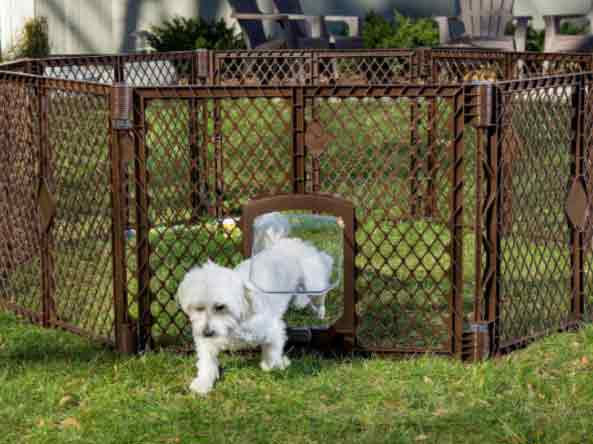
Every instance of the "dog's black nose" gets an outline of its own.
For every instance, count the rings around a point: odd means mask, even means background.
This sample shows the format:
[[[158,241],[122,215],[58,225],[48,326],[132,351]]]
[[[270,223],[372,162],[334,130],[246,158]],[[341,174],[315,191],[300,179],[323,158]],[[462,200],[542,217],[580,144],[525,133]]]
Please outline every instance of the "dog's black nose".
[[[215,334],[215,333],[212,329],[208,328],[206,328],[203,332],[203,337],[205,337],[209,338],[214,336]]]

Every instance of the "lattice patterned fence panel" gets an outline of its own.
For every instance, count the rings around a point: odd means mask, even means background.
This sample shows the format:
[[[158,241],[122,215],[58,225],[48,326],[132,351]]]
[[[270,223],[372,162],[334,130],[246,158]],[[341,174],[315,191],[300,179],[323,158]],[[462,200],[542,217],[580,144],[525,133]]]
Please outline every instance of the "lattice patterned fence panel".
[[[573,120],[577,114],[573,102],[579,80],[577,75],[532,81],[500,83],[500,116],[501,194],[499,264],[500,305],[498,333],[501,348],[516,345],[546,333],[566,327],[573,319],[571,304],[574,296],[572,289],[573,273],[571,262],[571,231],[566,211],[575,160]]]
[[[433,88],[403,89],[350,90],[348,98],[340,97],[342,90],[323,89],[318,92],[310,119],[319,123],[327,131],[330,142],[325,152],[308,155],[309,190],[338,194],[354,203],[357,221],[356,291],[358,302],[358,340],[363,347],[378,350],[451,352],[454,348],[455,331],[461,328],[461,319],[451,313],[460,313],[463,297],[460,256],[463,245],[462,236],[463,200],[463,148],[459,143],[463,132],[463,122],[459,120],[461,90],[457,88]]]
[[[73,58],[65,57],[44,59],[37,62],[39,65],[39,72],[42,76],[67,80],[98,82],[110,84],[117,80],[117,56],[85,56]]]
[[[583,244],[584,258],[584,317],[589,322],[593,321],[593,79],[589,76],[587,76],[584,83],[584,97],[582,109],[584,117],[583,122],[582,136],[584,168],[584,179],[587,198],[587,206],[588,210],[587,221],[584,232],[584,240]]]
[[[313,70],[312,51],[270,51],[214,51],[213,56],[213,83],[219,85],[227,85],[231,86],[242,85],[296,85],[309,83],[312,78]]]
[[[339,85],[363,85],[367,84],[376,85],[395,83],[415,83],[423,80],[419,71],[420,64],[416,52],[408,50],[378,50],[368,54],[363,51],[333,52],[313,54],[313,74],[312,83]]]
[[[242,260],[240,218],[241,207],[250,197],[292,191],[291,97],[289,90],[277,95],[276,90],[251,97],[243,95],[240,89],[228,90],[224,89],[202,90],[200,95],[189,89],[170,89],[166,94],[139,91],[143,98],[144,120],[141,124],[144,136],[140,144],[139,174],[147,182],[135,185],[140,189],[146,187],[145,203],[140,206],[137,244],[150,255],[139,262],[138,298],[143,324],[151,326],[144,339],[163,344],[178,342],[181,337],[188,339],[189,326],[175,299],[178,283],[190,268],[212,258],[222,265],[235,266]]]
[[[10,111],[0,113],[0,215],[0,296],[0,305],[4,305],[38,322],[42,322],[42,283],[40,230],[38,210],[38,191],[40,183],[41,157],[39,139],[40,134],[39,91],[39,81],[6,74],[0,74],[0,109]]]
[[[229,52],[213,52],[213,83],[223,85],[275,85],[344,84],[351,85],[411,82],[415,83],[421,79],[418,75],[419,63],[417,53],[409,50],[377,50],[373,51],[286,51],[281,53],[261,51]]]
[[[509,60],[503,52],[471,51],[447,50],[437,50],[431,51],[431,71],[430,75],[433,82],[450,83],[465,82],[479,80],[486,80],[491,81],[509,79],[509,72],[508,67]]]
[[[574,74],[589,71],[593,68],[591,54],[581,54],[527,53],[525,54],[515,54],[513,58],[515,66],[514,78],[525,78],[547,76],[569,74]]]
[[[193,64],[196,52],[174,52],[162,54],[157,53],[151,54],[125,55],[119,59],[120,63],[121,77],[128,85],[141,87],[150,86],[167,86],[172,85],[197,83],[191,79],[194,74],[194,68]]]
[[[47,147],[49,154],[49,167],[46,179],[56,203],[56,212],[50,235],[50,253],[52,257],[50,284],[52,296],[51,307],[51,321],[57,325],[92,336],[103,341],[113,341],[113,295],[111,185],[110,134],[110,88],[102,85],[74,84],[55,82],[48,85],[45,92],[47,103]]]

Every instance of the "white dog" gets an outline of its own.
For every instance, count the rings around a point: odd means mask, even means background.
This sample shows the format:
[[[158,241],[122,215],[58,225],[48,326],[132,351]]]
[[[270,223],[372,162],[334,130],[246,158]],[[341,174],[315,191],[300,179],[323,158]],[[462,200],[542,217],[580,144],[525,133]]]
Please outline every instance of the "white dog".
[[[299,239],[279,239],[269,248],[239,265],[235,270],[219,266],[209,261],[205,265],[190,270],[181,283],[177,292],[178,301],[190,320],[198,358],[198,374],[190,386],[190,390],[203,395],[210,391],[219,376],[218,355],[222,350],[234,350],[261,345],[262,359],[260,366],[265,372],[274,369],[284,369],[291,363],[283,352],[286,339],[286,328],[283,318],[292,298],[292,292],[300,288],[314,291],[329,288],[332,262],[331,257]],[[287,293],[271,293],[258,291],[257,287],[273,291],[286,288]]]
[[[254,240],[252,248],[252,252],[260,252],[271,247],[280,240],[288,237],[291,232],[291,226],[288,218],[279,212],[270,212],[257,217],[254,222]],[[294,294],[290,303],[299,310],[303,310],[308,307],[317,315],[319,319],[324,319],[326,311],[325,306],[325,293],[316,295],[300,294]],[[331,270],[333,263],[333,259],[324,253],[325,266],[320,268]]]
[[[298,239],[288,238],[281,239],[277,238],[268,247],[253,258],[245,261],[235,268],[250,286],[253,291],[261,291],[270,293],[285,292],[289,289],[296,289],[299,293],[293,294],[290,302],[298,309],[303,309],[309,306],[319,319],[324,319],[326,314],[325,301],[330,282],[333,264],[333,258],[324,252],[321,252],[311,245]],[[279,256],[282,260],[278,261]]]

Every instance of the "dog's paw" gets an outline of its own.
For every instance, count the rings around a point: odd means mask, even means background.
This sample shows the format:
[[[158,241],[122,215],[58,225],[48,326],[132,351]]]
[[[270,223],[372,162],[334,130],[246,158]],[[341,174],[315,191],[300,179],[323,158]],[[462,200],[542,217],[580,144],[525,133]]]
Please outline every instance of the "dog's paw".
[[[204,396],[205,395],[212,389],[212,383],[211,385],[208,381],[200,380],[199,378],[195,378],[190,385],[189,388],[191,392]]]
[[[273,368],[269,363],[264,360],[263,359],[260,363],[260,367],[264,372],[268,372],[272,370],[273,370]]]
[[[261,361],[260,366],[261,369],[266,372],[269,372],[275,369],[282,370],[286,369],[290,364],[290,359],[286,356],[282,356],[279,360],[271,363],[264,360]]]
[[[286,356],[286,355],[282,357],[282,365],[281,369],[283,370],[289,367],[291,363],[290,359]]]

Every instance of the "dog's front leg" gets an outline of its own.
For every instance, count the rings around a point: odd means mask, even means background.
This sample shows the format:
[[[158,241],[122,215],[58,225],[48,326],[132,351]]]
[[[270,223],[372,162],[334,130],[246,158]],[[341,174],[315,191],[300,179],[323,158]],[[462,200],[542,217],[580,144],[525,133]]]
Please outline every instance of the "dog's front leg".
[[[281,320],[276,320],[268,325],[267,328],[266,340],[262,346],[262,360],[260,366],[264,371],[270,371],[274,369],[285,369],[290,365],[290,361],[288,357],[284,355],[284,347],[287,339],[286,334],[286,328],[284,322]]]
[[[197,366],[198,372],[197,376],[192,382],[190,386],[190,390],[201,395],[207,394],[212,388],[219,377],[218,348],[207,340],[199,340],[196,348],[198,357]]]

